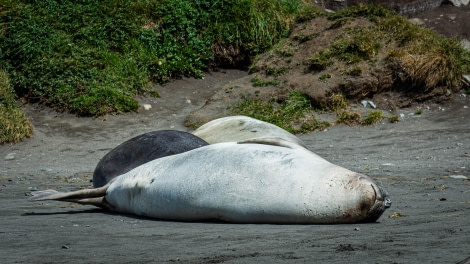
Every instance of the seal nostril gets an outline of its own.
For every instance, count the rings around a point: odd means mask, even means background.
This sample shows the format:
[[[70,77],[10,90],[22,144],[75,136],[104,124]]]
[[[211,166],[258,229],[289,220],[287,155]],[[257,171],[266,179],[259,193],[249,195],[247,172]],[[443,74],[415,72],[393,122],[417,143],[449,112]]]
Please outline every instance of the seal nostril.
[[[392,202],[390,198],[388,198],[388,197],[384,199],[384,204],[385,208],[387,208],[391,207]]]

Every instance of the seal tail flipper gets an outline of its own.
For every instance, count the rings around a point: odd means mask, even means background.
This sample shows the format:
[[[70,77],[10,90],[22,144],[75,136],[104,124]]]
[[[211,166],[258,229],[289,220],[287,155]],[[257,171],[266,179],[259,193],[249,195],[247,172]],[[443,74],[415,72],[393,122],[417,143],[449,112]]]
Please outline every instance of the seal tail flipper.
[[[59,192],[55,190],[51,190],[37,191],[31,192],[32,196],[29,199],[29,201],[42,201],[46,200],[71,201],[78,201],[83,199],[94,198],[104,197],[109,186],[109,184],[102,187],[93,189],[86,189],[70,192]]]
[[[86,205],[93,205],[101,208],[107,210],[114,211],[114,206],[108,203],[104,196],[100,197],[93,198],[79,199],[61,199],[58,201],[63,201],[76,203]]]

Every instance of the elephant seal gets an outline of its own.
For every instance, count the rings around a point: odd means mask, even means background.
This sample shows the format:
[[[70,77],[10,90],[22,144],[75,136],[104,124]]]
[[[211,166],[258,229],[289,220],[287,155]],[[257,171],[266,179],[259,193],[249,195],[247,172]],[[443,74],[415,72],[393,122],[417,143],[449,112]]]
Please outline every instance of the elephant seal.
[[[173,130],[161,130],[147,133],[137,136],[126,141],[113,149],[102,158],[95,168],[93,175],[93,187],[97,188],[103,186],[116,177],[125,173],[138,166],[155,159],[180,153],[207,145],[209,144],[193,134],[185,132]]]
[[[254,138],[266,137],[269,138],[279,138],[296,143],[304,147],[306,147],[303,141],[294,135],[283,129],[273,124],[259,120],[246,116],[231,116],[213,120],[203,125],[191,133],[201,138],[210,144],[225,142],[236,142]]]
[[[391,204],[388,193],[368,176],[354,172],[331,163],[297,144],[279,139],[254,139],[238,143],[232,142],[210,145],[179,154],[154,160],[142,165],[115,179],[104,187],[65,193],[50,190],[33,192],[30,201],[52,200],[69,201],[99,206],[113,211],[166,220],[191,221],[218,220],[235,223],[308,224],[332,224],[366,222],[375,222]]]

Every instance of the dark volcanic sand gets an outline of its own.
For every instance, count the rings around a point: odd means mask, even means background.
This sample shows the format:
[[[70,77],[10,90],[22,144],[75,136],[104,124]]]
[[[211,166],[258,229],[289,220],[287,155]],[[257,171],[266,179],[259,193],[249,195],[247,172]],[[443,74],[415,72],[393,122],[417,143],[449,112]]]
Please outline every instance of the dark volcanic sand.
[[[470,100],[460,95],[446,105],[422,105],[422,115],[415,115],[416,109],[400,109],[397,114],[404,114],[399,123],[393,124],[384,121],[376,126],[360,127],[335,126],[326,131],[299,136],[313,151],[336,164],[374,177],[388,190],[393,201],[392,207],[375,224],[333,225],[243,225],[219,223],[188,223],[152,220],[133,216],[106,213],[93,207],[54,202],[30,203],[27,194],[32,187],[41,190],[51,188],[65,191],[91,187],[90,180],[94,169],[100,158],[112,148],[133,136],[153,130],[166,129],[190,130],[183,126],[185,116],[202,106],[207,98],[228,81],[245,76],[242,71],[229,70],[207,75],[204,80],[185,79],[173,82],[159,89],[162,99],[141,98],[141,103],[150,103],[153,108],[149,111],[142,110],[137,114],[127,114],[98,119],[77,117],[58,113],[39,105],[27,105],[26,110],[35,126],[35,136],[18,144],[0,146],[0,263],[279,263],[455,263],[470,256],[470,181],[461,178],[470,177]]]

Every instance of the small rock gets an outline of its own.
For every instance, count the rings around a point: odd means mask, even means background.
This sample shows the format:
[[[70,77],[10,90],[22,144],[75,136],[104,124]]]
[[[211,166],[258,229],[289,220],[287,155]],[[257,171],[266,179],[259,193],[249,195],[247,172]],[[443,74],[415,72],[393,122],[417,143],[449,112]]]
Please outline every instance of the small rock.
[[[6,160],[14,160],[15,158],[16,153],[11,153],[7,154],[4,158]]]
[[[37,191],[38,190],[37,187],[30,187],[29,190],[32,191]]]
[[[389,218],[397,218],[402,217],[405,215],[399,212],[395,212],[391,215],[389,215]]]
[[[362,100],[361,103],[363,106],[363,107],[367,107],[367,101],[366,100]]]
[[[51,172],[54,171],[50,168],[41,168],[41,171],[46,172]]]
[[[372,101],[368,101],[368,103],[371,107],[375,109],[376,107],[376,106]]]
[[[143,108],[148,111],[149,110],[153,107],[149,104],[143,104]]]
[[[383,163],[385,164],[381,164],[381,166],[396,166],[394,164],[390,163]]]
[[[463,175],[453,175],[451,176],[450,177],[450,178],[459,179],[467,179],[469,178]]]
[[[466,39],[463,39],[461,42],[463,46],[464,49],[469,50],[470,50],[470,41]]]
[[[353,229],[356,231],[359,231],[361,229],[357,227]]]
[[[64,249],[68,249],[71,247],[68,245],[63,245],[62,248]]]
[[[419,18],[412,18],[408,20],[413,24],[418,25],[423,25],[425,24],[423,20]]]

